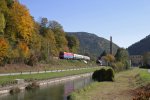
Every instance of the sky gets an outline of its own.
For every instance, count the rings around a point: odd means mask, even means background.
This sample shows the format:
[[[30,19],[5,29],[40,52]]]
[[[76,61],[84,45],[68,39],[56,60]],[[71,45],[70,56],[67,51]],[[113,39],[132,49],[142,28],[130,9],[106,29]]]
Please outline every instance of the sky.
[[[31,15],[35,18],[36,22],[37,21],[42,17],[46,17],[50,20],[55,20],[59,22],[63,27],[66,32],[86,32],[93,33],[101,37],[108,39],[112,36],[113,40],[114,43],[121,47],[127,48],[127,47],[136,42],[140,40],[150,34],[150,0],[19,0],[21,4],[25,5],[29,10]]]

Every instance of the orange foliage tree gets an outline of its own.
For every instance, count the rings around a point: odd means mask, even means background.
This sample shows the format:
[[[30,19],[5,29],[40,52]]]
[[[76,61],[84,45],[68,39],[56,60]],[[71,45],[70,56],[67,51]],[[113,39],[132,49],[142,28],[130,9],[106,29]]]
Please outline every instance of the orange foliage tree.
[[[8,43],[4,38],[0,38],[0,64],[1,66],[4,62],[3,63],[4,58],[8,56],[8,51],[9,47]]]
[[[11,13],[12,20],[17,32],[16,31],[17,38],[23,39],[24,41],[29,42],[29,41],[31,38],[31,36],[33,32],[34,25],[32,17],[31,17],[29,12],[27,8],[23,5],[22,5],[17,1],[15,1],[12,7],[11,11],[12,15]]]
[[[30,54],[30,53],[29,49],[26,43],[24,42],[20,42],[18,45],[19,52],[21,57],[24,58],[28,58]]]

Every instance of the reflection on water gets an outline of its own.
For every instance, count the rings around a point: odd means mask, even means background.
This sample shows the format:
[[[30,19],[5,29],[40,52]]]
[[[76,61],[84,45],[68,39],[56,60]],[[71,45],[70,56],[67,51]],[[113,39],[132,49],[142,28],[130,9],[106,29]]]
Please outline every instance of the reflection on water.
[[[77,89],[79,89],[85,86],[86,85],[90,84],[92,81],[91,77],[85,77],[87,78],[82,78],[71,81],[69,81],[65,83],[54,85],[45,86],[38,89],[33,90],[29,91],[24,91],[18,94],[12,95],[2,95],[0,96],[0,100],[68,100],[66,99],[69,94],[73,91]]]

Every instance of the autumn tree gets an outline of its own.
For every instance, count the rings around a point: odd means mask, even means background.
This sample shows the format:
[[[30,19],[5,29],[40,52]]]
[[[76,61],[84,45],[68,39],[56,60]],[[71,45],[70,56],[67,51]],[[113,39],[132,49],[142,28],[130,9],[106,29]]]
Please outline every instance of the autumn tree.
[[[43,29],[43,27],[47,28],[48,23],[48,19],[44,17],[43,17],[41,18],[40,19],[40,25]]]
[[[54,33],[55,38],[56,42],[56,46],[58,51],[69,51],[67,44],[68,44],[67,40],[65,36],[66,36],[66,33],[64,31],[62,26],[56,21],[49,21],[49,25],[48,26]]]
[[[34,20],[34,29],[32,34],[31,37],[29,44],[29,48],[31,49],[32,53],[34,52],[36,54],[40,52],[41,46],[41,41],[40,30],[39,32],[40,28],[40,25],[36,22]],[[36,48],[36,49],[35,50],[35,48]]]
[[[29,50],[28,45],[24,42],[19,42],[18,46],[21,59],[23,57],[24,58],[28,58],[29,56]]]
[[[12,7],[12,6],[14,2],[14,0],[6,0],[7,4],[8,7]]]
[[[40,22],[36,22],[32,16],[30,14],[28,9],[23,5],[19,3],[19,0],[0,0],[0,63],[2,64],[7,57],[9,63],[13,63],[24,62],[24,60],[34,66],[33,62],[36,62],[35,57],[38,61],[41,60],[46,60],[44,59],[40,59],[45,57],[47,59],[48,57],[57,56],[59,51],[68,51],[77,52],[79,45],[77,38],[73,37],[68,37],[68,41],[62,26],[56,21],[50,21],[46,18],[41,18]]]
[[[12,59],[16,59],[17,58],[22,57],[24,58],[29,57],[30,51],[29,45],[31,44],[31,40],[33,31],[34,30],[34,26],[33,22],[34,22],[28,10],[25,6],[20,4],[18,1],[19,0],[0,0],[0,24],[0,32],[3,33],[4,38],[6,38],[7,39],[10,46],[9,50],[9,57],[11,60],[9,61],[12,61]]]
[[[68,42],[69,51],[72,52],[77,53],[79,48],[79,41],[74,35],[70,36],[72,35],[66,35],[66,38]]]
[[[6,24],[5,16],[8,11],[7,4],[5,0],[0,0],[0,35],[3,35],[4,37],[4,31]]]
[[[3,38],[0,38],[0,65],[2,65],[6,62],[4,61],[7,56],[8,58],[8,53],[9,45],[7,41]]]
[[[105,61],[107,62],[107,65],[111,65],[115,60],[115,57],[113,55],[109,54],[105,55],[107,56],[103,56]]]
[[[47,58],[54,56],[58,56],[58,52],[56,46],[56,42],[55,38],[54,33],[48,26],[48,19],[43,17],[42,19],[41,17],[40,24],[40,33],[43,37],[42,43],[43,45],[42,44],[42,49],[41,49],[44,55],[46,55]]]
[[[8,9],[6,0],[0,0],[0,12],[4,13],[5,15],[8,11]]]
[[[31,38],[32,32],[33,32],[33,28],[34,26],[32,17],[31,17],[29,12],[27,8],[23,5],[22,5],[17,1],[15,1],[12,6],[11,11],[10,9],[11,13],[11,19],[13,24],[14,25],[11,27],[16,29],[16,33],[15,34],[18,39],[19,37],[19,39],[24,41],[28,43]]]
[[[63,32],[63,28],[62,25],[58,23],[59,22],[52,20],[54,21],[49,21],[49,26],[48,27],[53,30],[62,30]]]
[[[4,35],[5,22],[4,14],[1,12],[0,13],[0,35]]]
[[[28,45],[29,45],[30,52],[30,56],[28,60],[28,64],[33,66],[34,64],[35,66],[38,61],[41,54],[40,55],[41,51],[41,48],[42,44],[41,39],[41,35],[39,34],[40,32],[39,31],[40,27],[39,29],[39,24],[35,22],[34,23],[34,30],[31,36],[31,37],[30,41]]]

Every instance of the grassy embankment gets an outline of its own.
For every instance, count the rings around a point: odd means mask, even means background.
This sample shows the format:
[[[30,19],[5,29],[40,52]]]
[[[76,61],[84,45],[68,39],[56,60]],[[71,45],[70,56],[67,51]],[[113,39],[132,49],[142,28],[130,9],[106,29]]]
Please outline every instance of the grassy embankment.
[[[145,85],[150,82],[150,73],[145,69],[140,69],[136,68],[134,69],[118,73],[115,76],[115,81],[113,82],[99,82],[101,83],[95,82],[88,86],[80,90],[78,90],[72,93],[70,97],[71,97],[71,100],[113,100],[111,99],[120,100],[132,100],[133,96],[133,91],[138,87]]]
[[[41,80],[52,79],[52,78],[63,77],[73,75],[81,74],[86,73],[93,72],[98,69],[100,68],[89,68],[91,69],[87,69],[75,70],[71,71],[57,72],[43,73],[35,74],[21,75],[7,76],[0,76],[0,85],[4,86],[12,84],[15,84],[15,81],[13,80],[18,79],[25,79],[25,81]]]
[[[78,60],[64,60],[58,59],[54,60],[54,59],[50,61],[48,62],[50,63],[44,63],[40,62],[36,65],[34,66],[30,66],[23,64],[8,64],[3,67],[0,67],[0,73],[10,73],[19,72],[23,72],[38,71],[52,70],[63,69],[76,68],[87,67],[98,66],[95,64],[96,63],[91,61],[87,63],[87,64],[82,61]]]

